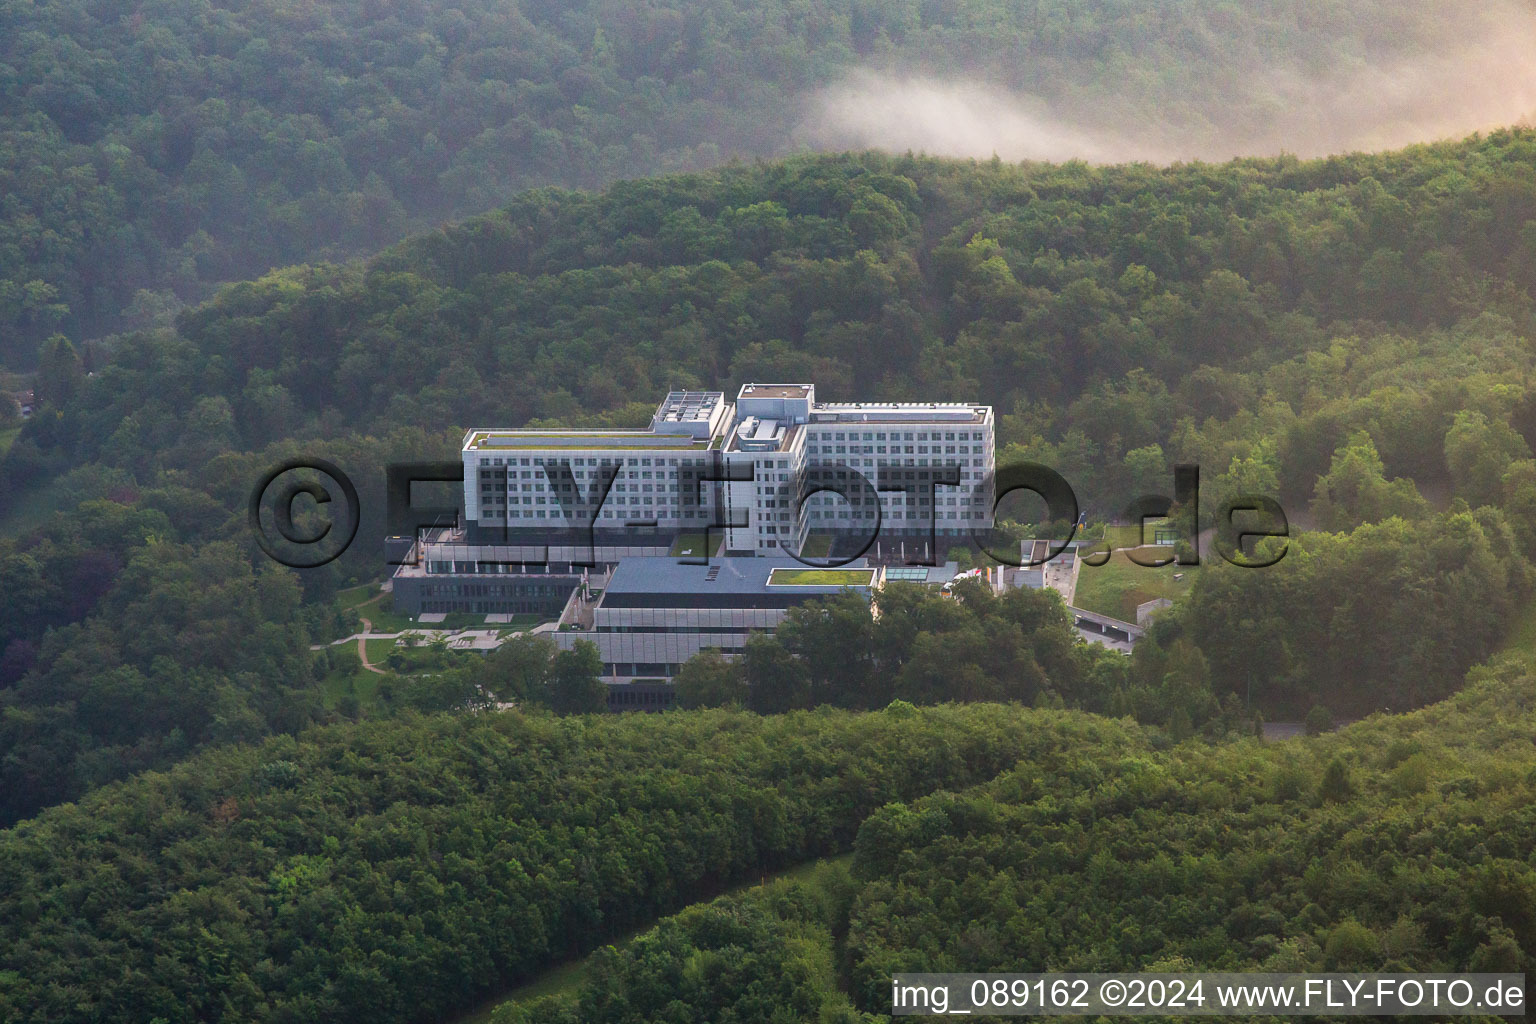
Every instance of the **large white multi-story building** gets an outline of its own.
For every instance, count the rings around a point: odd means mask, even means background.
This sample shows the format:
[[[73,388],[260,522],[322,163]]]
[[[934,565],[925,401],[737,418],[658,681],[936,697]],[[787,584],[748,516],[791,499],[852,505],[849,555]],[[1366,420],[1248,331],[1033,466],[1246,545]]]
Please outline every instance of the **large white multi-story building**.
[[[927,538],[960,537],[992,525],[995,417],[990,406],[962,403],[818,403],[811,384],[775,385],[747,384],[731,404],[721,392],[673,392],[660,404],[649,428],[632,430],[470,430],[464,439],[464,505],[469,540],[481,543],[562,533],[589,526],[613,544],[620,538],[719,529],[726,554],[825,556],[837,545],[864,549],[866,541],[894,552],[898,544],[926,546]]]

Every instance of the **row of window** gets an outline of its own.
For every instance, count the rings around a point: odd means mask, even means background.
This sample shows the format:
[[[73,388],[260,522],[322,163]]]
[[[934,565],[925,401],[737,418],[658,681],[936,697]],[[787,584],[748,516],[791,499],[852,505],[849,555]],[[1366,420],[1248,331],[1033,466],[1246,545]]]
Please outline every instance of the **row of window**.
[[[885,511],[883,519],[909,519],[915,521],[931,519],[985,519],[983,513],[979,511],[970,512],[960,511],[914,510],[910,512],[898,509]],[[841,510],[834,512],[824,512],[813,510],[808,513],[809,518],[815,520],[857,519],[862,520],[872,520],[878,517],[873,510]]]
[[[507,597],[565,599],[574,587],[574,582],[568,581],[562,585],[558,583],[445,583],[425,584],[420,587],[419,594],[423,597]]]
[[[573,507],[578,510],[590,510],[590,505],[586,503],[578,503],[572,506],[546,494],[521,496],[521,504],[553,504],[565,507]],[[615,495],[611,494],[605,504],[632,504],[653,503],[657,500],[655,495],[645,496]],[[519,496],[498,494],[482,496],[482,504],[519,504]]]
[[[942,446],[938,445],[834,445],[807,446],[807,455],[856,454],[881,454],[932,455],[945,454],[981,455],[985,453],[983,446],[957,445]]]
[[[659,513],[653,508],[637,509],[613,509],[605,506],[597,515],[597,519],[624,519],[647,520],[654,519],[702,521],[712,518],[713,514],[705,510],[679,509],[666,508]],[[482,507],[481,518],[520,518],[557,521],[568,523],[591,522],[590,515],[578,518],[567,515],[559,508],[505,509],[493,508],[488,504]]]
[[[983,499],[940,499],[934,503],[908,507],[899,503],[886,503],[884,507],[886,517],[920,519],[930,511],[940,514],[939,506],[965,506],[957,512],[943,509],[942,518],[977,518],[986,515],[987,502]],[[715,519],[713,513],[703,509],[678,509],[646,507],[633,509],[604,507],[595,519],[701,521]],[[573,523],[591,521],[590,517],[577,518],[565,514],[559,509],[534,508],[526,509],[517,508],[501,509],[488,504],[482,508],[481,518],[535,519]],[[873,518],[876,501],[854,498],[848,508],[841,504],[829,507],[813,503],[806,510],[807,517],[819,519],[856,518]],[[761,512],[758,521],[791,521],[794,517],[788,512]]]
[[[488,497],[503,490],[524,493],[547,493],[552,491],[581,494],[580,488],[564,482],[550,482],[533,471],[524,471],[517,479],[530,481],[522,484],[509,484],[502,489],[499,476],[494,485],[481,487],[483,496]],[[652,492],[679,493],[679,483],[645,483],[653,478],[650,471],[641,471],[638,475],[632,471],[628,476],[631,484],[617,478],[610,489],[614,492],[625,492],[631,488],[641,493]],[[820,479],[851,479],[851,473],[845,469],[818,468],[812,475]],[[763,471],[755,474],[754,479],[758,481],[788,482],[790,473]],[[964,478],[970,478],[967,468],[982,469],[982,460],[972,459],[957,464]],[[902,480],[902,471],[882,466],[881,471],[881,480]],[[918,458],[912,464],[925,468],[929,465],[927,458]],[[933,468],[954,468],[955,463],[936,463]],[[677,480],[679,474],[674,471],[665,475],[667,480]],[[907,470],[905,480],[916,480],[916,473]],[[577,471],[573,474],[576,479],[585,479],[585,471]],[[854,460],[856,464],[867,466],[869,460]],[[490,473],[482,471],[482,478],[489,481]],[[655,479],[659,481],[664,478],[657,472]],[[764,488],[758,486],[758,493],[764,493]]]
[[[597,625],[594,632],[607,633],[711,633],[744,634],[756,631],[762,631],[760,627],[735,626],[653,625]]]
[[[426,562],[426,573],[436,575],[452,574],[459,575],[490,574],[523,576],[556,574],[571,575],[572,571],[568,563],[560,563],[558,569],[548,563],[530,563],[500,562],[485,560],[453,560],[431,559]]]
[[[958,504],[986,505],[986,496],[967,495],[955,496],[936,496],[929,500],[926,496],[916,495],[909,496],[902,492],[886,491],[877,496],[857,493],[845,497],[834,493],[822,492],[807,497],[807,504],[813,507],[844,503],[855,506],[880,504],[891,505],[923,505],[928,504],[954,506]],[[780,503],[770,500],[764,503],[766,507],[773,508],[780,507]],[[790,507],[793,503],[785,502],[781,507]]]
[[[835,431],[820,430],[813,432],[812,437],[842,441],[872,440],[879,441],[929,441],[984,440],[985,435],[983,431],[958,432],[952,431]]]
[[[542,454],[538,456],[518,458],[480,458],[479,465],[482,471],[489,467],[538,467],[549,461],[566,462],[573,466],[584,466],[615,465],[627,467],[673,466],[705,466],[708,460],[701,458],[664,458],[660,457],[626,458],[611,457],[595,458],[576,457],[567,459],[557,455]]]
[[[520,614],[548,614],[559,609],[551,609],[548,602],[519,600],[479,600],[475,601],[457,600],[422,600],[420,604],[420,613]]]
[[[632,690],[626,687],[609,687],[607,705],[610,711],[659,711],[672,707],[676,701],[672,690],[656,690],[652,689]],[[617,675],[642,675],[671,676],[676,674],[679,666],[674,663],[657,665],[610,664],[604,666],[605,673]],[[644,668],[646,672],[630,671],[638,668]]]

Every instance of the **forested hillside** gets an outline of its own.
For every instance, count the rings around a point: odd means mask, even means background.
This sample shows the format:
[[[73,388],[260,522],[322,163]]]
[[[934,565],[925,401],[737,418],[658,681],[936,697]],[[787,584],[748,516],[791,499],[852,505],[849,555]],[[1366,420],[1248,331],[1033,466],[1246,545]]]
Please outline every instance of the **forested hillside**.
[[[594,963],[576,996],[499,1013],[507,1021],[754,1020],[766,1005],[791,1007],[799,1019],[882,1020],[893,970],[1532,970],[1536,760],[1531,743],[1536,694],[1527,665],[1511,661],[1478,670],[1465,693],[1415,714],[1376,717],[1330,736],[1279,744],[1163,745],[1124,724],[1090,715],[989,706],[756,716],[713,712],[564,720],[508,714],[335,727],[254,747],[229,748],[113,788],[0,834],[0,1008],[20,1022],[88,1010],[94,1020],[297,1020],[421,1021],[443,1019],[482,995],[735,880],[852,846],[852,876],[818,890],[773,890],[694,910]]]
[[[692,907],[622,947],[593,955],[581,983],[569,992],[500,1008],[494,1024],[619,1024],[626,1021],[755,1021],[770,1006],[793,1007],[794,1019],[867,1024],[890,1019],[892,972],[1113,972],[1117,970],[1528,972],[1536,965],[1536,881],[1529,854],[1536,839],[1536,758],[1530,746],[1536,688],[1525,664],[1486,670],[1456,699],[1417,714],[1374,718],[1323,740],[1277,745],[1182,746],[1166,755],[1137,751],[1066,760],[1049,772],[1032,762],[976,788],[887,805],[860,826],[850,875],[837,871]]]
[[[1211,474],[1266,474],[1303,505],[1356,431],[1367,431],[1386,477],[1456,486],[1470,501],[1487,499],[1504,462],[1517,460],[1534,415],[1524,397],[1536,262],[1536,133],[1512,130],[1483,139],[1379,155],[1170,167],[976,164],[863,153],[624,183],[599,194],[531,191],[501,211],[408,241],[364,265],[296,267],[232,288],[178,320],[178,331],[129,334],[106,351],[89,381],[61,346],[40,378],[39,397],[57,413],[29,424],[4,466],[16,482],[93,459],[137,474],[198,467],[222,451],[258,448],[278,438],[414,425],[436,432],[463,424],[639,420],[668,386],[723,386],[753,378],[815,379],[828,398],[968,395],[1000,406],[1002,439],[1049,457],[1093,505],[1113,507],[1179,458],[1198,458]],[[1334,518],[1347,521],[1354,492],[1342,490]]]
[[[817,157],[620,184],[600,193],[535,190],[498,212],[402,243],[364,264],[292,268],[224,291],[165,330],[136,332],[102,348],[92,376],[65,341],[52,344],[37,386],[42,405],[4,458],[0,507],[43,524],[1,542],[0,763],[6,820],[220,737],[253,738],[312,718],[313,704],[255,695],[307,688],[309,680],[267,671],[291,653],[187,658],[255,606],[228,588],[199,601],[173,573],[124,575],[135,562],[230,557],[226,542],[268,574],[242,522],[249,487],[267,466],[300,452],[336,459],[364,488],[362,538],[340,564],[302,576],[301,619],[320,640],[335,584],[379,573],[384,463],[450,455],[465,424],[639,424],[668,387],[727,387],[752,379],[815,380],[826,398],[973,398],[999,407],[1000,461],[1031,458],[1063,472],[1095,518],[1114,518],[1137,493],[1169,493],[1173,463],[1201,465],[1205,522],[1225,494],[1275,494],[1296,522],[1335,535],[1304,538],[1271,570],[1212,567],[1123,678],[1068,673],[1052,688],[1023,657],[967,693],[1064,700],[1183,730],[1230,726],[1229,694],[1271,716],[1299,718],[1316,702],[1348,715],[1411,707],[1453,692],[1468,667],[1489,655],[1530,590],[1536,542],[1536,399],[1532,398],[1536,224],[1536,133],[1518,131],[1382,155],[1168,167],[982,164],[872,154]],[[190,705],[147,682],[160,651],[135,641],[146,595],[162,590],[189,642],[164,655],[202,680]],[[933,618],[929,664],[958,655],[983,672],[970,623]],[[99,499],[128,509],[122,534],[108,539],[82,504]],[[912,696],[944,699],[911,668]]]
[[[879,1024],[896,971],[1536,971],[1536,55],[1536,0],[764,0],[249,0],[0,0],[0,1022],[443,1024],[477,1011],[476,1024]],[[598,649],[517,617],[452,612],[430,639],[385,586],[385,467],[456,458],[466,427],[640,427],[669,389],[735,391],[747,381],[814,381],[819,400],[978,402],[995,408],[998,467],[1044,463],[1075,489],[1081,519],[1016,495],[998,508],[993,548],[1081,529],[1095,541],[1074,591],[900,582],[796,605],[731,660],[709,650],[681,665],[666,713],[611,715]],[[359,504],[290,502],[301,527],[360,512],[356,543],[315,570],[279,566],[252,538],[252,486],[275,467],[318,460],[356,482]],[[1155,549],[1179,555],[1140,586],[1132,523],[1195,465],[1199,498],[1182,488]],[[1085,643],[1072,605],[1151,620],[1131,653]],[[1233,552],[1230,501],[1278,501],[1289,526]],[[470,621],[502,631],[474,650],[447,635]],[[969,568],[990,556],[960,541],[943,555]],[[548,997],[494,1005],[529,983]]]
[[[1528,111],[1514,107],[1489,120],[1478,87],[1520,60],[1497,57],[1530,27],[1517,5],[1266,0],[1238,8],[1210,0],[1154,11],[1130,0],[1000,3],[989,0],[838,0],[810,5],[683,0],[645,4],[392,0],[222,5],[184,0],[127,7],[99,0],[7,0],[0,16],[0,365],[29,370],[39,342],[59,330],[76,341],[167,322],[181,304],[203,299],[214,284],[257,276],[272,267],[370,252],[446,217],[486,211],[532,185],[597,186],[615,179],[712,166],[732,156],[779,155],[805,140],[842,148],[859,142],[817,106],[818,91],[855,71],[946,72],[1027,94],[1065,118],[1103,129],[1151,128],[1138,151],[1227,155],[1244,151],[1305,82],[1331,89],[1305,103],[1331,112],[1333,147],[1352,146],[1353,91],[1368,85],[1402,99],[1386,116],[1423,124],[1394,143],[1508,122]],[[1431,117],[1462,66],[1479,69],[1456,94],[1462,108],[1447,121]],[[1312,123],[1288,147],[1308,144]]]
[[[99,1021],[354,1021],[378,1024],[439,1020],[486,994],[711,892],[784,865],[850,849],[860,821],[883,804],[983,782],[1023,760],[1054,776],[1063,762],[1122,754],[1145,743],[1134,727],[1081,716],[980,705],[857,715],[830,711],[773,718],[721,713],[550,718],[516,713],[418,719],[316,730],[256,746],[226,747],[171,769],[111,787],[0,835],[0,1018],[20,1024],[80,1016]]]
[[[1536,682],[1526,664],[1476,672],[1465,694],[1415,714],[1369,720],[1321,740],[1299,744],[1181,747],[1165,762],[1134,755],[1085,771],[1078,793],[1061,793],[1030,766],[967,795],[934,797],[872,816],[859,833],[854,871],[866,884],[852,911],[848,945],[855,990],[870,1007],[884,996],[890,970],[997,970],[1008,969],[1115,970],[1192,963],[1209,970],[1529,971],[1536,960],[1536,875],[1529,856],[1536,843]]]
[[[331,601],[337,579],[335,570],[297,574],[253,553],[243,511],[251,482],[276,457],[294,455],[298,449],[286,447],[244,456],[228,454],[205,465],[193,481],[178,474],[134,477],[87,467],[65,478],[72,500],[20,538],[0,540],[0,790],[0,823],[6,824],[145,768],[169,765],[210,744],[257,741],[275,732],[294,731],[324,715],[314,683],[323,671],[307,645],[346,632]],[[340,458],[359,475],[368,504],[365,528],[382,536],[383,466],[399,450],[426,451],[447,440],[409,431],[327,446],[327,457]]]
[[[851,876],[825,870],[808,881],[732,896],[690,909],[622,947],[593,956],[582,983],[569,993],[501,1008],[489,1018],[497,1024],[612,1024],[685,1020],[760,1021],[767,1007],[791,1007],[794,1019],[856,1024],[890,1020],[890,978],[896,972],[1319,971],[1531,971],[1536,965],[1536,876],[1529,854],[1536,842],[1536,755],[1531,746],[1536,687],[1526,664],[1479,672],[1466,693],[1414,715],[1375,718],[1325,738],[1267,746],[1249,741],[1214,749],[1186,743],[1165,756],[1141,750],[1064,760],[1052,770],[1032,761],[986,785],[883,807],[860,826]]]

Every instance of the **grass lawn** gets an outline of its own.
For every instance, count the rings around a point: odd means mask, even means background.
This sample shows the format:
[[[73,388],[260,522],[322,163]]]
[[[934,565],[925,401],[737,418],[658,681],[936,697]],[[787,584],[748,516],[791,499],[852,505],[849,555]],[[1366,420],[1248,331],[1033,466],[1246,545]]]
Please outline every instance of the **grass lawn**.
[[[369,619],[375,632],[431,631],[438,630],[447,631],[488,628],[503,631],[519,631],[528,629],[553,618],[535,613],[515,613],[509,623],[487,623],[485,614],[460,612],[448,613],[442,622],[419,622],[409,617],[381,607],[382,603],[357,606],[358,615]]]
[[[1098,567],[1085,564],[1080,569],[1074,601],[1077,607],[1134,623],[1137,605],[1154,599],[1163,598],[1177,601],[1186,594],[1199,570],[1199,566],[1181,566],[1173,564],[1157,568],[1144,567],[1131,561],[1123,551],[1116,551],[1108,563]],[[1149,547],[1140,549],[1139,556],[1148,561],[1172,556],[1173,549],[1169,547]],[[1184,579],[1175,581],[1174,574],[1181,574]]]
[[[357,698],[360,704],[365,707],[369,705],[375,700],[379,681],[384,677],[361,668],[357,673],[350,675],[334,673],[322,679],[320,686],[326,707],[334,707],[350,690]]]
[[[418,630],[428,628],[440,628],[436,626],[425,626],[415,622],[407,616],[394,613],[381,607],[377,604],[357,608],[358,614],[370,620],[373,632],[399,632],[407,630]]]
[[[1158,530],[1167,530],[1171,528],[1169,519],[1152,519],[1147,521],[1144,527],[1139,527],[1133,524],[1105,524],[1101,533],[1096,529],[1086,531],[1078,537],[1085,545],[1094,544],[1101,540],[1107,540],[1113,549],[1150,545],[1154,542]]]
[[[689,557],[694,558],[705,557],[705,533],[680,533],[674,541],[669,552],[669,557]],[[723,531],[717,531],[709,535],[714,539],[714,550],[709,557],[717,556],[725,539]]]
[[[21,496],[0,518],[0,536],[19,537],[45,524],[52,518],[79,503],[79,494],[74,494],[57,477],[40,486],[28,489]]]
[[[395,638],[365,640],[369,661],[375,666],[397,675],[409,675],[421,672],[436,672],[448,667],[469,663],[479,655],[464,652],[451,652],[443,657],[422,644],[414,648],[401,648]],[[370,671],[354,660],[355,671],[340,669],[328,673],[318,684],[326,707],[334,708],[350,692],[365,709],[376,700],[379,682],[385,677],[379,673]],[[331,646],[332,651],[343,651],[354,659],[357,651],[356,641]],[[406,661],[398,670],[389,668],[386,660],[398,651]]]
[[[1517,614],[1500,648],[1500,654],[1516,657],[1523,663],[1528,665],[1536,663],[1536,600],[1532,600]]]
[[[378,582],[370,582],[343,589],[337,592],[337,605],[343,609],[351,609],[377,601],[384,593],[380,591]]]
[[[333,671],[321,679],[318,685],[325,705],[333,709],[349,692],[355,695],[362,706],[369,706],[376,698],[378,682],[383,677],[364,668],[359,664],[354,672]],[[355,653],[356,647],[353,643],[346,648]],[[374,649],[370,646],[370,658],[376,658]]]
[[[493,998],[476,1010],[459,1019],[455,1024],[486,1024],[493,1019],[497,1010],[506,1005],[531,1002],[546,997],[575,997],[588,976],[591,954],[549,969],[525,984]],[[727,894],[758,888],[766,889],[779,888],[798,882],[811,882],[819,875],[844,868],[851,863],[852,854],[837,857],[814,860],[771,876],[758,883],[749,883],[727,890]],[[608,945],[621,949],[648,930],[649,926],[637,930]]]
[[[377,667],[382,668],[384,660],[396,649],[397,639],[372,639],[365,641],[369,661]]]
[[[20,432],[22,426],[18,425],[10,428],[0,429],[0,456],[6,454]]]
[[[771,571],[768,582],[769,586],[818,586],[822,587],[835,586],[870,586],[875,572],[870,569],[776,568]]]
[[[800,558],[826,558],[830,556],[833,538],[828,534],[813,534],[808,536],[800,551]]]

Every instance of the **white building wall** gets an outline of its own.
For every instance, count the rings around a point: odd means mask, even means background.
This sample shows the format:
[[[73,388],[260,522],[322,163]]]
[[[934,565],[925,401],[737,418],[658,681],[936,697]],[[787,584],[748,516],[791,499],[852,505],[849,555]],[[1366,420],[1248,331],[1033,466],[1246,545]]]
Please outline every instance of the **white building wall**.
[[[991,524],[992,503],[990,477],[995,468],[994,425],[990,407],[976,407],[985,413],[972,419],[943,421],[926,418],[921,411],[885,414],[884,419],[864,421],[829,417],[815,420],[807,427],[807,462],[814,466],[842,463],[864,475],[876,495],[862,494],[865,504],[855,505],[835,494],[816,495],[807,505],[811,526],[835,529],[873,528],[877,511],[871,504],[877,498],[882,532],[924,532],[930,524],[920,496],[898,491],[882,491],[881,466],[895,472],[956,466],[959,472],[959,486],[936,485],[933,491],[933,527],[941,534],[962,535]]]
[[[545,529],[583,525],[590,514],[581,515],[605,472],[613,471],[613,481],[597,517],[597,526],[621,528],[628,522],[655,520],[662,529],[702,528],[712,517],[707,483],[703,494],[687,495],[696,480],[709,472],[710,454],[704,450],[681,453],[618,453],[600,449],[522,449],[504,454],[465,453],[465,517],[485,525]],[[573,490],[555,491],[563,477],[552,481],[544,463],[569,462]]]
[[[655,442],[658,448],[577,447],[577,432],[550,447],[463,451],[465,517],[480,524],[549,530],[584,525],[561,505],[584,507],[606,466],[618,473],[596,520],[598,527],[621,528],[632,522],[655,521],[660,530],[702,529],[714,522],[745,518],[745,525],[727,531],[726,549],[767,554],[798,549],[811,529],[873,529],[878,517],[883,532],[925,532],[929,525],[924,508],[902,492],[879,492],[882,464],[898,472],[957,465],[960,485],[936,487],[933,526],[941,535],[963,535],[991,524],[991,486],[976,490],[995,470],[994,416],[990,407],[962,405],[819,405],[755,398],[757,412],[783,415],[794,427],[783,451],[709,451],[703,445],[728,446],[739,415],[735,406],[723,403],[700,428],[712,432],[702,446],[669,450],[664,446],[686,442],[677,434],[635,432],[634,446]],[[839,463],[863,474],[875,491],[858,507],[831,493],[812,497],[800,511],[799,497],[806,468]],[[721,457],[729,467],[751,468],[753,480],[705,486],[691,496],[688,473],[700,478]],[[541,463],[569,461],[576,490],[557,494]]]

